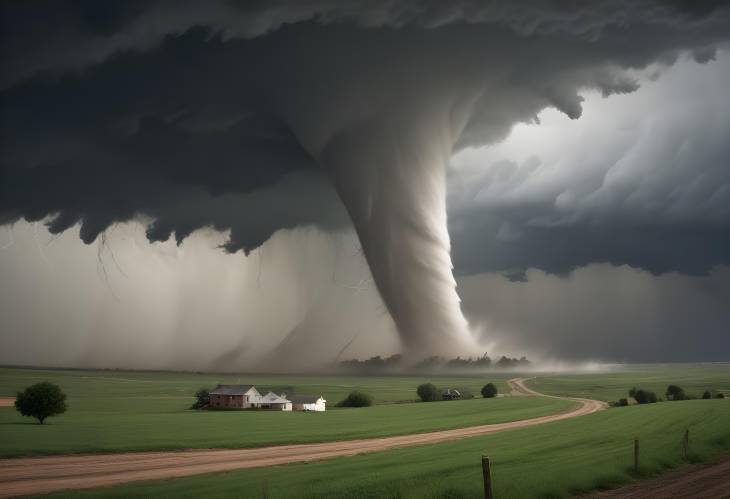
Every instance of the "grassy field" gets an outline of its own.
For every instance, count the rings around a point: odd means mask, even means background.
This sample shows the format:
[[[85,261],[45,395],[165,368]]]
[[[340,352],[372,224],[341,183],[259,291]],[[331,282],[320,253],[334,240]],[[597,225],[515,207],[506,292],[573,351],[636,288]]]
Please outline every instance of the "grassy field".
[[[447,443],[409,448],[307,464],[300,464],[205,475],[166,481],[144,482],[82,492],[68,492],[48,496],[53,498],[128,497],[263,497],[265,491],[267,497],[346,498],[481,498],[482,492],[480,457],[484,453],[492,457],[494,490],[496,498],[565,497],[576,493],[618,485],[681,463],[680,440],[686,427],[691,431],[690,457],[693,461],[712,458],[730,449],[730,400],[699,400],[617,408],[570,420]],[[641,467],[638,475],[631,470],[633,436],[641,440]]]
[[[668,384],[676,384],[684,388],[687,394],[700,398],[705,390],[719,390],[730,398],[730,363],[716,363],[712,364],[666,364],[619,366],[612,372],[539,376],[527,384],[534,389],[542,393],[564,396],[575,396],[607,401],[615,401],[622,397],[628,397],[627,391],[633,386],[653,391],[660,397],[664,397]]]
[[[568,402],[546,398],[512,397],[433,403],[386,403],[363,409],[328,409],[326,413],[229,412],[187,411],[193,399],[190,395],[201,386],[211,386],[218,382],[237,382],[239,377],[169,373],[152,373],[69,371],[47,371],[3,368],[0,372],[0,396],[13,395],[21,388],[43,380],[57,382],[68,394],[69,412],[40,426],[21,416],[12,408],[0,408],[0,457],[38,454],[224,447],[228,448],[354,439],[420,432],[524,419],[566,411],[573,405]],[[355,387],[374,394],[376,401],[389,402],[412,400],[418,383],[430,380],[441,386],[468,387],[476,392],[486,378],[336,377],[290,376],[247,376],[239,380],[257,385],[324,395],[330,401],[336,401]]]

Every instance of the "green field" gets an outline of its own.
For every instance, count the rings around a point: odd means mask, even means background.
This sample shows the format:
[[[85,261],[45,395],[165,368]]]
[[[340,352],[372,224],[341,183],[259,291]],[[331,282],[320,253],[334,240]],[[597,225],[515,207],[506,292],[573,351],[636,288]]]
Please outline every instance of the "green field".
[[[719,390],[730,398],[730,363],[709,363],[707,364],[666,364],[619,366],[610,372],[594,373],[539,376],[527,383],[534,389],[542,393],[564,396],[573,396],[589,398],[611,402],[623,397],[628,397],[627,391],[633,386],[653,391],[660,397],[664,397],[668,384],[676,384],[684,388],[687,394],[699,398],[705,390]]]
[[[136,373],[2,369],[0,373],[0,395],[13,395],[22,387],[44,380],[57,382],[68,395],[68,412],[40,426],[31,419],[22,417],[12,408],[0,408],[0,457],[37,454],[204,448],[231,448],[363,438],[420,432],[524,419],[566,411],[573,405],[569,402],[547,398],[513,397],[486,400],[479,398],[461,401],[434,403],[387,403],[363,409],[346,409],[330,408],[324,413],[241,411],[192,411],[187,409],[194,399],[190,396],[199,386],[212,386],[217,382],[237,382],[239,377],[169,373]],[[358,388],[373,394],[380,402],[411,401],[419,383],[429,379],[441,386],[467,387],[477,392],[486,378],[439,378],[383,377],[245,376],[239,382],[250,382],[262,386],[321,394],[331,401],[343,397],[352,389]],[[499,381],[500,389],[507,386]]]
[[[563,497],[597,488],[611,487],[681,463],[680,440],[686,427],[691,431],[690,460],[708,459],[730,449],[730,399],[668,402],[651,405],[616,408],[570,420],[447,443],[393,450],[374,454],[329,460],[311,464],[299,464],[196,476],[174,480],[145,482],[89,491],[54,494],[50,497],[247,497],[266,497],[347,498],[482,498],[480,456],[487,453],[492,458],[495,498]],[[641,467],[638,477],[631,469],[634,435],[641,441]]]

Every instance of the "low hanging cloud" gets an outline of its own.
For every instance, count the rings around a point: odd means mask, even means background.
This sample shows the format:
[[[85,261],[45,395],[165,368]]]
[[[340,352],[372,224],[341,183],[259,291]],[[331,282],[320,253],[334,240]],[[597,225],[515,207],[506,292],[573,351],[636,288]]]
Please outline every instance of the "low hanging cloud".
[[[578,6],[556,2],[498,3],[456,2],[326,2],[249,4],[182,2],[124,3],[109,9],[94,2],[60,3],[50,9],[35,1],[3,5],[3,75],[1,94],[0,223],[51,218],[48,228],[56,234],[80,223],[80,237],[88,244],[114,223],[145,217],[152,219],[146,233],[155,242],[173,236],[180,242],[200,227],[230,230],[230,238],[223,246],[230,251],[255,249],[279,229],[314,224],[330,228],[344,225],[343,205],[358,234],[375,283],[397,325],[404,347],[414,355],[436,350],[455,353],[473,347],[455,289],[446,221],[446,166],[453,151],[503,140],[516,123],[534,121],[541,110],[552,106],[574,120],[582,116],[582,91],[595,88],[605,96],[635,91],[640,85],[632,73],[653,66],[672,65],[683,52],[700,61],[711,61],[714,48],[730,38],[730,7],[721,2],[696,3],[649,0],[627,4],[607,0]],[[228,213],[224,196],[250,196],[250,209]],[[500,237],[511,239],[520,231],[505,224]],[[334,186],[341,204],[317,178]]]

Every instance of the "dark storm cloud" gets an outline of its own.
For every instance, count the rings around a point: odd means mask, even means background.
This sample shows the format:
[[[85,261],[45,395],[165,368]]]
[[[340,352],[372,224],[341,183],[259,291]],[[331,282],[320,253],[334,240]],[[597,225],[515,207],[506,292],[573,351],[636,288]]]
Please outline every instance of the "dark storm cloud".
[[[3,4],[3,72],[0,97],[0,223],[53,217],[48,228],[57,233],[80,222],[82,239],[89,244],[112,223],[149,216],[148,239],[160,241],[174,234],[179,242],[197,228],[231,229],[227,250],[253,250],[280,228],[311,224],[331,226],[343,223],[342,209],[318,177],[324,169],[355,227],[378,289],[407,347],[458,349],[470,340],[451,272],[450,243],[446,226],[445,167],[453,150],[497,142],[507,136],[514,123],[534,121],[542,108],[555,107],[574,120],[582,115],[582,90],[597,89],[605,96],[635,91],[639,86],[629,72],[656,63],[670,64],[687,50],[699,61],[709,61],[714,47],[730,38],[730,7],[721,2],[697,6],[688,2],[621,2],[607,1],[578,4],[567,2],[371,2],[345,1],[279,2],[154,2],[115,4],[92,2]],[[246,198],[245,209],[228,208],[231,197]]]
[[[450,195],[450,229],[454,242],[454,260],[459,273],[466,274],[488,271],[509,271],[516,275],[531,267],[562,274],[593,262],[624,264],[658,273],[675,270],[699,275],[730,261],[730,102],[727,98],[727,85],[730,80],[730,55],[722,51],[715,62],[704,68],[686,59],[667,71],[666,75],[632,95],[603,101],[597,96],[591,97],[588,115],[576,126],[555,116],[543,127],[524,128],[513,138],[492,150],[473,151],[454,160],[463,167],[451,170]],[[523,147],[526,160],[497,159],[517,152],[514,147]]]

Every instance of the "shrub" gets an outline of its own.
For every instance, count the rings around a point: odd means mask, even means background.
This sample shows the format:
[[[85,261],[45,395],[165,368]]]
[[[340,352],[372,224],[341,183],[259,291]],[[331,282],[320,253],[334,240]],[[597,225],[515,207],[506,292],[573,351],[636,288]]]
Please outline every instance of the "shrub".
[[[441,395],[437,387],[431,383],[426,383],[418,386],[417,393],[421,400],[424,402],[434,401],[441,400]]]
[[[617,405],[621,407],[628,406],[629,404],[628,399],[626,398],[620,398]]]
[[[723,399],[725,398],[725,394],[723,393],[717,393],[715,396],[715,398],[719,399]]]
[[[196,400],[191,407],[191,409],[196,409],[196,410],[205,408],[209,406],[210,401],[209,390],[205,388],[200,388],[195,394]]]
[[[676,401],[681,400],[687,400],[688,398],[683,389],[676,385],[669,385],[665,393],[667,400],[672,400]]]
[[[492,383],[490,382],[483,386],[481,390],[481,393],[484,398],[493,398],[497,395],[498,391],[497,387]]]
[[[655,403],[657,402],[657,397],[655,393],[647,390],[639,389],[633,389],[633,397],[638,404],[642,404]]]
[[[363,392],[355,390],[350,393],[345,399],[339,402],[336,406],[339,407],[367,407],[373,405],[373,400],[372,396]]]
[[[65,403],[66,395],[62,391],[59,386],[49,382],[43,382],[31,386],[18,393],[16,398],[15,405],[16,409],[24,416],[36,418],[42,425],[45,419],[52,416],[64,413],[67,408]]]
[[[711,399],[712,397],[711,391],[707,390],[703,392],[702,399]]]

